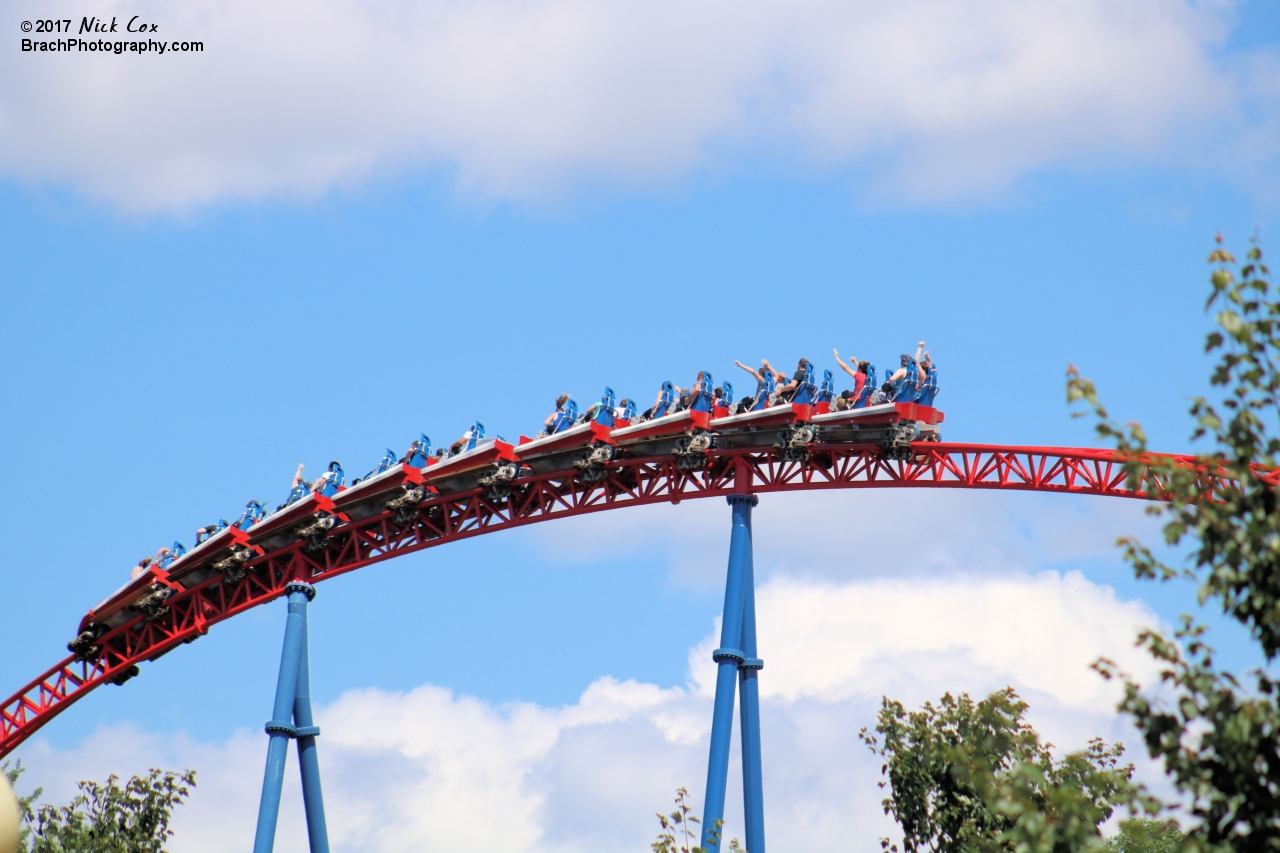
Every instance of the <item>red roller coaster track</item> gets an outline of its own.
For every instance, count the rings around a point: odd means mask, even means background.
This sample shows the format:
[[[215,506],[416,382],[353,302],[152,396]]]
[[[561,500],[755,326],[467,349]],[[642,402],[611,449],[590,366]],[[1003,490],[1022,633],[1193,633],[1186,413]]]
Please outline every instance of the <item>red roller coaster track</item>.
[[[910,487],[1007,489],[1148,499],[1150,494],[1128,490],[1124,466],[1115,453],[1105,450],[918,443],[910,460],[886,460],[878,447],[864,444],[814,444],[805,462],[787,461],[771,448],[711,450],[707,468],[693,472],[681,470],[671,457],[625,459],[611,463],[605,480],[586,485],[573,469],[519,478],[509,499],[497,503],[486,498],[482,489],[428,497],[403,524],[395,524],[391,511],[333,528],[318,550],[299,542],[267,553],[247,563],[245,575],[235,580],[217,576],[170,598],[158,619],[142,614],[100,638],[101,653],[93,661],[67,657],[8,698],[0,709],[0,756],[6,755],[52,718],[100,684],[127,680],[140,662],[154,659],[206,633],[211,625],[279,597],[290,580],[319,581],[387,559],[452,541],[551,519],[623,507],[734,494],[816,489]],[[1176,461],[1191,465],[1190,457],[1172,457]]]

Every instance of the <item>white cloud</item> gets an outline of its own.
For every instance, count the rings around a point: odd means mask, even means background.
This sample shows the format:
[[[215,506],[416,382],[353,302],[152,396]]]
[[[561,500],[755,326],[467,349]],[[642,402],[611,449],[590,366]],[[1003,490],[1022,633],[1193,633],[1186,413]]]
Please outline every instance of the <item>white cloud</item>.
[[[913,705],[951,690],[980,695],[1011,683],[1032,703],[1035,724],[1061,748],[1081,747],[1089,736],[1125,737],[1125,725],[1114,716],[1115,690],[1086,669],[1094,658],[1104,653],[1143,677],[1151,667],[1131,646],[1136,628],[1157,622],[1152,612],[1078,576],[1048,573],[982,579],[954,577],[930,583],[885,579],[836,582],[779,575],[759,588],[760,643],[766,666],[761,677],[768,825],[771,842],[784,849],[878,849],[877,838],[893,830],[879,810],[878,764],[855,735],[872,721],[883,693]],[[592,684],[574,705],[557,709],[522,703],[498,706],[427,684],[407,693],[355,690],[317,711],[328,816],[335,850],[618,851],[640,849],[654,836],[653,810],[664,807],[677,784],[689,785],[700,810],[709,730],[712,632],[692,654],[689,686],[668,688],[605,677]],[[188,853],[243,849],[250,843],[266,741],[261,734],[242,733],[220,745],[113,728],[101,731],[73,750],[57,751],[40,739],[22,748],[34,782],[49,785],[55,798],[66,796],[70,779],[134,771],[156,764],[199,768],[198,793],[179,815],[174,851]],[[282,853],[303,850],[306,842],[292,758],[278,846]],[[740,832],[740,770],[731,768],[728,831]]]
[[[1250,136],[1241,150],[1262,161],[1275,154],[1274,127],[1251,124],[1238,108],[1246,85],[1213,64],[1230,24],[1230,5],[1184,0],[1072,0],[965,2],[957,0],[741,2],[718,0],[599,3],[592,0],[287,0],[265,5],[244,0],[86,0],[75,13],[158,22],[160,38],[203,41],[204,53],[154,56],[0,54],[0,170],[26,180],[63,182],[130,210],[174,210],[229,199],[308,195],[420,167],[449,169],[465,192],[484,197],[547,199],[594,180],[628,187],[669,183],[696,169],[725,169],[761,154],[810,169],[865,167],[882,193],[910,201],[934,202],[998,192],[1029,170],[1132,159],[1204,158],[1234,141],[1208,137],[1230,127]],[[17,0],[11,16],[36,20],[48,12],[37,0]]]

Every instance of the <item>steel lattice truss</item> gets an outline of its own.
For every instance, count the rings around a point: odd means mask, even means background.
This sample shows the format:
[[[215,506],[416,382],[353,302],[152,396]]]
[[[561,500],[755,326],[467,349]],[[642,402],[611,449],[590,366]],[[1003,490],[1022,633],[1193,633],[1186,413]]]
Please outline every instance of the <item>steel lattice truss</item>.
[[[672,457],[625,459],[611,463],[604,481],[584,484],[573,469],[517,479],[511,496],[500,502],[489,500],[480,489],[427,498],[404,524],[396,524],[390,512],[335,527],[319,549],[310,550],[304,541],[264,554],[246,564],[247,572],[235,581],[218,576],[170,598],[158,619],[141,615],[100,638],[101,653],[94,661],[67,657],[8,699],[0,709],[0,757],[10,752],[45,723],[94,688],[108,682],[121,683],[137,671],[136,664],[154,659],[207,633],[209,626],[282,596],[289,580],[319,581],[387,559],[459,539],[556,518],[623,507],[733,494],[818,489],[921,487],[1003,489],[1139,498],[1154,496],[1128,489],[1124,463],[1112,452],[1103,450],[919,443],[911,460],[889,460],[873,445],[813,445],[805,462],[787,461],[771,448],[710,451],[708,467],[694,473],[679,469]],[[1192,465],[1190,457],[1171,457],[1181,464]]]

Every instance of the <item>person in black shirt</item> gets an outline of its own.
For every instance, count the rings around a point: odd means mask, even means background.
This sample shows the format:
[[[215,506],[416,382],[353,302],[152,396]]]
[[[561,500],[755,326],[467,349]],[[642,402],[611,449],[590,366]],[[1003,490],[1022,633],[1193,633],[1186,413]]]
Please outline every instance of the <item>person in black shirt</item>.
[[[775,389],[775,395],[779,403],[785,402],[789,402],[794,396],[799,386],[804,380],[809,362],[806,358],[800,358],[797,369],[792,378],[787,384]],[[775,375],[780,375],[778,371],[774,370]]]
[[[868,402],[868,406],[874,406],[884,404],[892,401],[894,392],[893,383],[887,380],[883,385],[872,394]]]

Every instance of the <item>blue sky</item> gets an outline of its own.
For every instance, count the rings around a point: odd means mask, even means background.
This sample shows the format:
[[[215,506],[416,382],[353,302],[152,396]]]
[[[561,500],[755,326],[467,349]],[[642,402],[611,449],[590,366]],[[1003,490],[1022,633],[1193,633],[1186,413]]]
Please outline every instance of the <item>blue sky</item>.
[[[266,47],[266,34],[238,30],[236,1],[165,12],[157,3],[102,0],[100,13],[168,15],[164,27],[210,42],[203,57],[0,57],[0,247],[5,310],[2,535],[11,606],[0,678],[12,690],[58,659],[84,610],[121,582],[136,559],[255,498],[279,502],[298,461],[314,472],[335,458],[356,476],[422,432],[449,441],[476,417],[507,438],[533,431],[561,390],[589,401],[606,385],[641,399],[704,368],[738,383],[733,359],[831,362],[831,347],[885,365],[923,337],[940,365],[948,441],[1091,446],[1089,423],[1070,419],[1062,386],[1068,363],[1094,379],[1116,416],[1143,421],[1158,448],[1187,450],[1187,397],[1205,390],[1206,256],[1218,230],[1238,253],[1255,230],[1269,246],[1280,212],[1277,4],[1047,4],[1037,13],[1016,2],[983,11],[919,0],[905,18],[867,10],[866,36],[842,8],[814,1],[787,13],[755,10],[715,38],[717,8],[620,7],[615,21],[588,3],[489,4],[480,19],[458,4],[329,4],[299,31],[342,48]],[[728,510],[685,506],[491,536],[400,559],[323,585],[313,609],[313,690],[322,707],[433,685],[501,710],[571,708],[603,676],[672,691],[691,683],[690,654],[713,630]],[[919,585],[1025,583],[1030,603],[1081,599],[1170,621],[1193,604],[1188,590],[1135,584],[1108,544],[1117,534],[1155,531],[1134,506],[1063,499],[873,494],[809,501],[767,497],[759,509],[763,578],[787,602],[792,581],[838,594],[906,578]],[[28,763],[97,768],[94,743],[137,736],[172,758],[178,741],[210,745],[206,761],[221,767],[267,714],[278,655],[283,610],[274,605],[240,617],[153,665],[125,688],[104,687],[41,731]],[[931,676],[903,690],[979,689],[1046,663],[950,683]],[[544,814],[540,838],[510,849],[575,849]],[[850,58],[871,37],[890,59],[874,74]],[[1087,586],[1050,594],[1035,578],[1075,570]],[[833,549],[855,516],[866,548]],[[1238,634],[1222,633],[1228,661],[1250,660]],[[778,708],[778,725],[800,731],[800,711]],[[464,55],[455,80],[430,63]],[[545,763],[527,784],[554,786]],[[933,61],[906,62],[908,41]],[[901,530],[916,516],[921,543]]]

